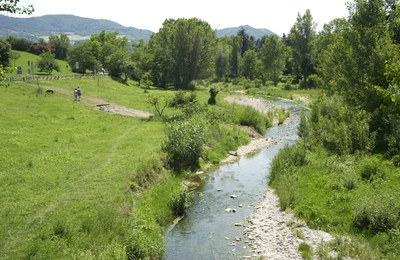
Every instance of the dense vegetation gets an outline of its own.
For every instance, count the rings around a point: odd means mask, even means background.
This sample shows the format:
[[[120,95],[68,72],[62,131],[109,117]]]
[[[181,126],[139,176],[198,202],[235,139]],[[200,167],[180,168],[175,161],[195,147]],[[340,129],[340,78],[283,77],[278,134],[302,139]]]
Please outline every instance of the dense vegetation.
[[[400,205],[397,199],[400,194],[400,171],[399,166],[400,136],[399,100],[400,96],[399,49],[399,6],[397,1],[363,1],[359,0],[349,5],[350,15],[348,19],[335,20],[325,26],[315,42],[320,50],[317,56],[315,69],[327,93],[313,103],[311,113],[304,113],[299,128],[300,141],[293,147],[286,147],[274,160],[271,168],[270,185],[276,189],[279,196],[282,209],[292,208],[298,217],[305,218],[310,226],[330,231],[339,237],[335,242],[319,249],[316,253],[329,260],[328,250],[333,248],[339,252],[339,257],[348,256],[363,259],[397,259],[400,254]]]
[[[12,61],[26,57],[15,46],[25,46],[23,51],[35,51],[46,65],[62,62],[61,71],[67,62],[74,73],[107,73],[114,79],[68,80],[18,84],[3,84],[0,107],[2,120],[1,161],[1,251],[5,258],[18,257],[56,258],[70,256],[78,258],[161,258],[163,253],[162,233],[165,227],[176,215],[182,215],[190,202],[187,189],[180,186],[180,182],[208,162],[217,163],[230,151],[249,140],[240,129],[240,125],[251,126],[262,134],[272,119],[250,108],[225,104],[220,97],[229,91],[246,89],[249,94],[274,94],[295,89],[318,89],[317,93],[323,93],[311,106],[311,112],[304,112],[299,128],[300,139],[297,145],[285,148],[274,160],[271,167],[270,185],[278,192],[282,209],[290,208],[313,227],[324,229],[340,236],[335,242],[319,249],[319,255],[328,259],[327,248],[336,248],[340,255],[361,258],[396,258],[400,253],[400,205],[398,201],[400,178],[400,3],[396,0],[355,0],[348,5],[349,18],[332,20],[317,34],[310,11],[300,15],[288,34],[281,37],[271,36],[255,40],[242,29],[236,36],[217,38],[207,22],[194,18],[188,19],[166,20],[159,32],[152,35],[148,43],[141,41],[130,46],[127,38],[118,38],[116,32],[102,32],[92,35],[88,41],[71,47],[65,34],[27,45],[23,40],[10,38],[0,41],[1,78],[12,71]],[[72,87],[83,85],[85,95],[156,113],[150,120],[142,120],[101,113],[67,98]],[[41,84],[55,89],[58,94],[53,96],[43,94]],[[281,110],[282,120],[287,115]]]

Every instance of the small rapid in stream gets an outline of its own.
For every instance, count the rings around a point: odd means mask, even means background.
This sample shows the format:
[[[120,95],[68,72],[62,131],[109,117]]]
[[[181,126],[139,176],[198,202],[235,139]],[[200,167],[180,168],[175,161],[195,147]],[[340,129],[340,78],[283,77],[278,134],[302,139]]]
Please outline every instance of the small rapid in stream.
[[[194,192],[192,207],[188,211],[186,216],[172,229],[165,233],[166,247],[165,259],[177,260],[182,259],[238,259],[251,254],[246,242],[243,232],[248,223],[245,219],[254,212],[254,207],[262,200],[263,192],[268,188],[267,184],[268,180],[270,164],[275,155],[286,145],[293,145],[297,139],[297,128],[302,107],[288,100],[265,100],[270,107],[285,108],[290,111],[290,116],[285,124],[271,127],[267,131],[264,137],[274,139],[273,144],[248,157],[244,156],[237,162],[220,166],[219,168],[209,173],[206,179],[199,189]],[[226,209],[232,209],[236,212],[227,212]]]

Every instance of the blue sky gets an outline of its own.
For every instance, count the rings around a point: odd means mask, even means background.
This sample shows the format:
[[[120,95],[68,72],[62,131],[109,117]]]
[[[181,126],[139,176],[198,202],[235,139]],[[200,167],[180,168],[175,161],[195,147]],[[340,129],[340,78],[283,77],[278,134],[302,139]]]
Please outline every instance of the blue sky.
[[[298,13],[303,14],[306,9],[310,9],[316,23],[318,24],[317,29],[321,29],[322,25],[336,18],[349,16],[346,6],[347,0],[236,0],[199,0],[195,1],[185,0],[118,0],[20,0],[21,4],[26,5],[33,4],[35,8],[34,16],[40,16],[48,14],[71,14],[84,17],[100,19],[108,19],[119,23],[125,26],[130,26],[142,29],[147,29],[157,32],[166,18],[187,18],[196,17],[207,22],[215,29],[220,29],[228,27],[235,27],[241,25],[248,25],[258,28],[264,28],[269,29],[278,34],[288,33],[295,22]]]

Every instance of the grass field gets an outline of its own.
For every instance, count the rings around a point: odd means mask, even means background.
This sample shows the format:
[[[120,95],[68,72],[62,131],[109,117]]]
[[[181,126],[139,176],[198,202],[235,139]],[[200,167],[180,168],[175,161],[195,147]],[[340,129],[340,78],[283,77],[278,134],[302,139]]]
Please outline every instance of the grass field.
[[[20,51],[14,51],[20,55],[20,58],[14,62],[11,62],[12,67],[16,67],[15,68],[12,72],[7,75],[12,76],[17,76],[17,72],[16,68],[21,65],[22,70],[22,74],[18,75],[24,76],[28,75],[30,70],[30,74],[41,74],[37,68],[36,65],[37,65],[40,58],[39,56],[29,53]],[[56,60],[56,61],[60,68],[60,71],[54,71],[53,70],[52,75],[65,75],[72,74],[72,73],[69,66],[67,62],[62,60]],[[33,71],[29,65],[28,67],[28,61],[31,62],[33,61],[34,65]]]
[[[94,259],[123,258],[127,256],[161,258],[164,250],[163,234],[165,227],[175,218],[169,204],[171,194],[178,189],[186,174],[176,175],[161,169],[160,150],[164,135],[165,121],[142,119],[103,112],[94,109],[95,102],[110,102],[137,109],[153,112],[153,107],[145,100],[151,95],[172,97],[176,92],[153,89],[147,90],[119,83],[107,78],[94,79],[76,79],[15,83],[0,86],[0,147],[0,252],[0,259],[30,258],[47,259],[77,258]],[[155,169],[145,189],[140,192],[132,192],[131,186],[136,180],[139,169]],[[223,146],[215,144],[218,151],[211,151],[213,158],[222,158],[227,150],[236,147],[225,138]],[[75,102],[71,91],[77,86],[81,86],[83,91],[82,102]],[[199,102],[205,104],[208,97],[208,91],[197,91]],[[45,94],[45,89],[53,89],[55,94]],[[231,126],[227,125],[222,128],[233,133]],[[230,109],[225,103],[219,110]],[[167,113],[175,113],[170,107]]]
[[[22,258],[30,254],[44,257],[51,256],[51,252],[66,256],[107,245],[110,239],[122,239],[126,234],[114,234],[124,228],[125,223],[133,220],[128,216],[132,215],[134,196],[129,192],[129,185],[138,164],[159,153],[160,147],[163,137],[163,124],[159,122],[145,121],[140,119],[96,111],[91,107],[60,94],[51,95],[37,94],[36,88],[21,84],[12,84],[8,87],[1,87],[0,118],[1,116],[0,141],[0,203],[1,207],[0,224],[0,258]],[[101,233],[102,239],[83,230],[84,226]],[[175,177],[164,176],[166,184]],[[173,186],[180,182],[168,183]],[[92,250],[97,253],[102,250]]]

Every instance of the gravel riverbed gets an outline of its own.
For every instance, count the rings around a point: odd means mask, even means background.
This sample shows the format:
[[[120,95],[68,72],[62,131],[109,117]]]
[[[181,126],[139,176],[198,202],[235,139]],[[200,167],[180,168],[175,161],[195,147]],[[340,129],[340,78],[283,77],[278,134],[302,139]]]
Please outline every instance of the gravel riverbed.
[[[299,220],[290,212],[281,211],[279,204],[279,199],[273,189],[267,187],[262,200],[255,208],[254,213],[247,218],[248,223],[243,233],[248,239],[246,242],[252,253],[248,256],[244,256],[244,258],[263,259],[303,259],[299,250],[299,245],[304,242],[311,247],[314,253],[313,259],[318,259],[315,253],[321,243],[328,243],[334,240],[333,236],[325,232],[308,228],[304,221]],[[268,110],[277,108],[273,103],[264,100],[243,96],[237,97],[231,96],[226,98],[226,101],[243,105],[249,105],[260,111],[266,112]],[[252,152],[264,147],[274,144],[276,140],[266,137],[258,136],[253,138],[249,144],[238,149],[237,156],[241,156]],[[224,162],[229,162],[235,159],[235,156],[230,155]],[[285,123],[289,123],[291,119],[290,116]]]

